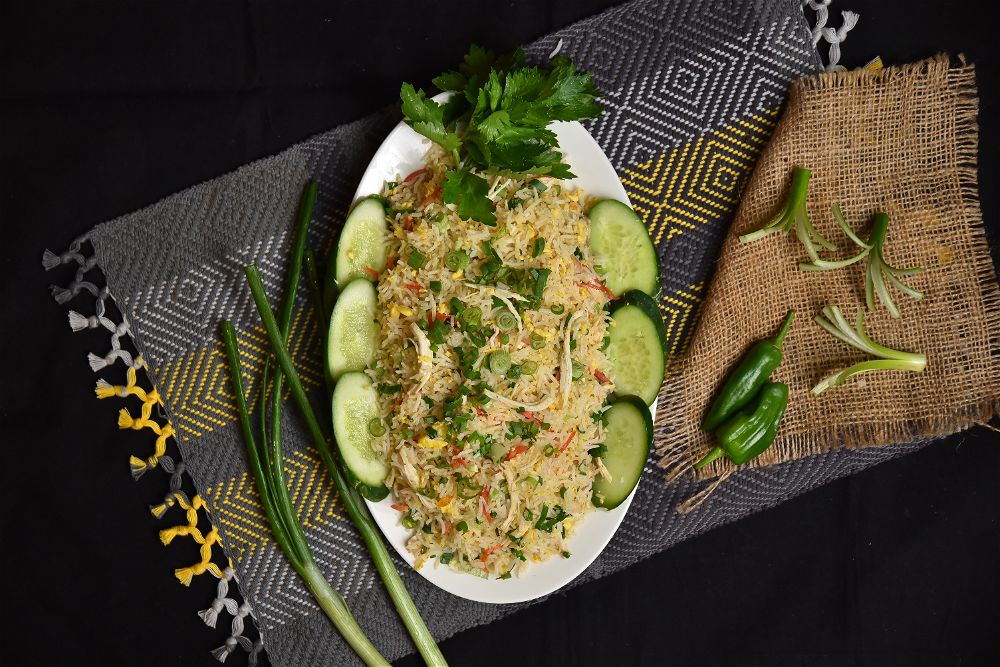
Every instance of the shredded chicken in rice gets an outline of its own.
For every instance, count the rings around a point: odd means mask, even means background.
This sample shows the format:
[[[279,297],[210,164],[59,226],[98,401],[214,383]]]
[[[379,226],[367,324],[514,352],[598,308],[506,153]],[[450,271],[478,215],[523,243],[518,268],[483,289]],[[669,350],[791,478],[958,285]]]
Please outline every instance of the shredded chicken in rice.
[[[579,191],[570,192],[556,179],[515,180],[488,176],[497,219],[495,228],[462,219],[441,200],[440,189],[449,161],[437,145],[429,151],[426,167],[385,186],[390,235],[390,263],[378,282],[380,347],[375,368],[369,371],[378,387],[385,434],[377,438],[376,449],[387,459],[394,506],[412,535],[407,544],[420,567],[432,562],[483,577],[515,577],[528,563],[571,555],[568,545],[575,526],[591,508],[592,484],[603,464],[589,452],[603,442],[602,406],[613,387],[604,350],[609,319],[604,308],[609,296],[588,250],[589,225]]]

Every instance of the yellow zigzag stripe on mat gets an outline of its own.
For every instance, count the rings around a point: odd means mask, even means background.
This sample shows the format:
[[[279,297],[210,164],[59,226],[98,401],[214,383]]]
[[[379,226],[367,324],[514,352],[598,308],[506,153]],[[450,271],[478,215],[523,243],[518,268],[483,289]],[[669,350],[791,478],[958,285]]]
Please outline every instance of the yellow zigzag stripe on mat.
[[[95,392],[98,399],[135,397],[142,401],[138,418],[125,407],[119,411],[118,424],[121,429],[143,430],[147,429],[156,434],[153,454],[145,459],[132,455],[129,459],[133,477],[138,478],[147,470],[157,467],[166,453],[166,441],[176,434],[168,419],[161,424],[151,415],[154,406],[163,405],[163,399],[155,388],[148,390],[138,385],[137,368],[147,368],[141,357],[137,357],[134,365],[126,370],[126,385],[112,385],[102,378],[97,381]],[[200,560],[189,566],[175,569],[175,575],[183,585],[188,586],[195,576],[208,572],[219,578],[223,577],[222,568],[213,561],[213,546],[220,543],[220,536],[217,529],[208,518],[208,509],[200,496],[195,495],[190,504],[182,492],[172,492],[164,502],[151,508],[152,513],[158,520],[174,505],[180,506],[186,512],[186,524],[177,525],[160,531],[160,538],[164,545],[169,545],[176,537],[189,537],[199,545]],[[199,510],[203,511],[206,522],[211,527],[207,534],[203,534],[199,526]],[[227,559],[228,565],[232,566],[232,561]]]
[[[693,327],[687,325],[694,321],[702,302],[704,281],[662,296],[659,306],[663,314],[668,343],[668,361],[686,348],[693,332]]]
[[[637,213],[641,216],[654,243],[659,247],[686,232],[731,216],[738,205],[742,188],[779,117],[780,108],[774,108],[729,125],[642,163],[623,170],[622,182]],[[694,329],[690,327],[701,304],[704,282],[662,296],[659,306],[663,312],[669,344],[668,355],[672,357],[684,349]]]
[[[211,499],[216,521],[228,529],[227,538],[239,561],[252,556],[258,548],[272,540],[272,535],[261,505],[255,482],[246,472],[225,482],[205,489],[205,495]],[[287,453],[284,467],[293,506],[305,530],[345,519],[337,502],[339,497],[316,450],[310,448],[303,452],[298,451]]]
[[[689,143],[623,171],[622,182],[636,210],[643,219],[655,245],[671,240],[674,236],[729,215],[735,211],[742,187],[778,119],[779,108],[760,113],[705,135]]]
[[[157,376],[178,427],[183,433],[196,438],[237,420],[237,414],[225,356],[219,344],[210,347],[199,349],[179,359],[170,361],[157,371]],[[307,308],[297,310],[293,318],[290,334],[290,351],[305,387],[317,387],[323,384],[323,371],[315,353],[318,342],[317,328]],[[263,327],[256,327],[250,330],[238,332],[241,361],[246,382],[251,413],[256,408],[259,389],[256,385],[269,346]]]

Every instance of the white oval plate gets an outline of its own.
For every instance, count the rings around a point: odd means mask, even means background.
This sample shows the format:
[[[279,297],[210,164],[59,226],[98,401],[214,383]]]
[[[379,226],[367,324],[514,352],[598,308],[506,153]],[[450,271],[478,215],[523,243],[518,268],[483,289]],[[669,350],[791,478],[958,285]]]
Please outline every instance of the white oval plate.
[[[435,585],[459,597],[486,603],[516,603],[535,599],[553,592],[570,582],[595,560],[612,538],[625,516],[636,492],[635,488],[625,501],[613,510],[594,509],[575,525],[575,532],[570,542],[571,557],[567,559],[555,556],[542,563],[531,563],[522,574],[506,580],[484,579],[454,571],[429,559],[418,572]],[[596,198],[611,198],[631,203],[614,169],[597,143],[579,122],[558,122],[551,124],[567,163],[576,177],[567,183],[570,188],[578,187]],[[421,167],[430,142],[401,121],[389,134],[373,157],[355,193],[355,199],[380,192],[384,182],[406,175]],[[389,506],[393,501],[391,495],[378,503],[367,503],[376,522],[390,543],[411,567],[416,559],[405,547],[410,531],[401,526],[401,514]],[[656,402],[650,408],[655,417]]]

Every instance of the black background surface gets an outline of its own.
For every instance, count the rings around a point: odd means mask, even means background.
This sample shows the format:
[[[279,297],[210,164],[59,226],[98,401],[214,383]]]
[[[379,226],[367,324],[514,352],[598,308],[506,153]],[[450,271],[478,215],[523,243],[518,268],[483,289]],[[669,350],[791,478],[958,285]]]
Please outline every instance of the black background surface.
[[[3,606],[1,662],[8,664],[78,664],[213,665],[208,649],[220,644],[227,632],[207,629],[193,612],[208,605],[216,582],[202,576],[188,589],[179,586],[172,569],[195,555],[182,544],[163,548],[146,506],[162,492],[161,479],[132,482],[126,465],[135,435],[116,429],[116,402],[96,402],[86,359],[96,337],[69,333],[65,309],[51,301],[39,260],[43,247],[59,250],[94,225],[390,103],[403,80],[421,83],[458,60],[471,40],[502,50],[593,13],[613,1],[473,2],[242,3],[201,1],[146,3],[1,3],[0,26],[0,302],[3,306],[0,396],[0,596]],[[560,595],[491,625],[466,631],[442,644],[453,665],[533,664],[562,665],[702,664],[707,665],[1000,664],[1000,483],[998,436],[979,427],[678,546],[625,571]],[[880,53],[888,64],[920,59],[941,50],[964,52],[980,67],[982,206],[997,257],[999,89],[994,25],[975,3],[837,1],[837,9],[858,9],[863,18],[844,46],[844,63],[853,67]]]

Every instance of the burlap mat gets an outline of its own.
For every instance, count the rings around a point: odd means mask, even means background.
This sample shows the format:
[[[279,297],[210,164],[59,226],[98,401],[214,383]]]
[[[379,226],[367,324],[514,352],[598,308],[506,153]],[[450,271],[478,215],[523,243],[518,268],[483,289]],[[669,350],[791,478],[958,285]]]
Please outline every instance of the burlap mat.
[[[745,196],[726,240],[693,342],[669,372],[657,417],[663,436],[657,448],[669,477],[679,477],[714,445],[698,424],[726,372],[754,341],[773,334],[790,307],[799,313],[785,343],[785,360],[774,376],[790,386],[790,403],[775,445],[747,466],[768,466],[837,449],[873,447],[939,438],[992,418],[1000,404],[1000,295],[984,232],[977,196],[977,102],[973,65],[940,57],[875,73],[864,70],[819,74],[794,83],[786,110],[745,191]],[[873,212],[886,210],[891,219],[885,249],[887,262],[895,266],[923,266],[925,272],[906,280],[926,295],[919,302],[898,294],[901,319],[893,319],[882,306],[865,316],[871,337],[889,347],[926,353],[929,365],[922,374],[887,371],[867,373],[815,397],[809,391],[824,375],[862,360],[864,355],[833,338],[810,319],[826,304],[839,305],[851,322],[864,301],[862,262],[841,270],[812,273],[800,271],[796,263],[809,260],[795,236],[775,234],[746,245],[736,238],[771,218],[786,196],[790,172],[795,165],[812,170],[807,209],[813,222],[827,238],[841,245],[840,254],[826,253],[828,258],[852,256],[857,250],[836,227],[830,214],[831,203],[840,202],[849,224],[866,238]],[[699,473],[702,478],[726,479],[735,467],[723,457]],[[707,496],[704,492],[681,509],[689,509]]]

